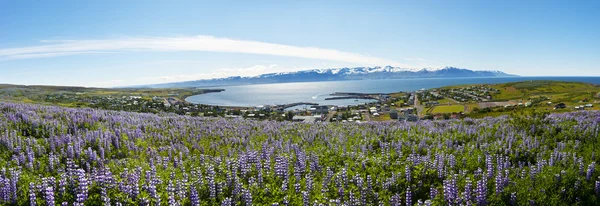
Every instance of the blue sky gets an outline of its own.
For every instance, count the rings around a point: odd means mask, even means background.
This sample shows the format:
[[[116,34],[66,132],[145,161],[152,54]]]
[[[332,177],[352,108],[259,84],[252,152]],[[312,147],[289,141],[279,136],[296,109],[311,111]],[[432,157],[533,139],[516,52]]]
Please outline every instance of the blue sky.
[[[0,83],[98,86],[103,87],[157,83],[239,75],[246,76],[269,72],[279,72],[318,68],[389,65],[414,68],[451,66],[478,70],[499,70],[515,74],[531,76],[600,76],[600,1],[322,1],[104,1],[0,1]]]

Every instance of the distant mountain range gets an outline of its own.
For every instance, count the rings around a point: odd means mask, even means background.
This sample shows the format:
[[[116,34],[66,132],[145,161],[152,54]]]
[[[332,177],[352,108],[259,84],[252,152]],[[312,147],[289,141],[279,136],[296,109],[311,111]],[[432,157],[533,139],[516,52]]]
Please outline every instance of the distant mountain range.
[[[174,87],[197,87],[216,86],[237,85],[258,84],[277,83],[300,82],[335,81],[354,80],[391,79],[416,78],[448,78],[471,77],[501,77],[518,76],[498,71],[479,71],[450,67],[436,68],[410,69],[388,66],[383,67],[367,67],[345,68],[317,69],[292,72],[271,73],[250,77],[233,76],[225,78],[220,78],[170,83],[151,85],[147,87],[161,88]]]

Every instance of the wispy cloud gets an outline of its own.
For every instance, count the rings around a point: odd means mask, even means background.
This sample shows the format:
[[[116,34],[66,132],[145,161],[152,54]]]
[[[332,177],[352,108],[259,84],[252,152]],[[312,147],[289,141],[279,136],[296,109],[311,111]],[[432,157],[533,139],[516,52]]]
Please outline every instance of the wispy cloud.
[[[0,49],[0,59],[9,60],[14,59],[37,58],[42,58],[93,53],[112,52],[125,52],[148,51],[170,52],[175,51],[203,51],[256,54],[282,56],[336,61],[366,65],[380,65],[407,66],[395,61],[356,53],[340,51],[338,50],[313,47],[305,47],[246,40],[241,40],[208,36],[181,36],[179,37],[143,37],[97,40],[64,40],[42,41],[42,45],[34,46]]]

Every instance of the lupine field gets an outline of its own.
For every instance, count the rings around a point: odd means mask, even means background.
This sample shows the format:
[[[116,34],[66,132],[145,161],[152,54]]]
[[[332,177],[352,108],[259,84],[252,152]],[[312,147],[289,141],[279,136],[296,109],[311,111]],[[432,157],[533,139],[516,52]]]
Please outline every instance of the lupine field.
[[[357,123],[296,123],[214,118],[202,118],[163,114],[158,115],[86,109],[76,109],[25,104],[0,103],[0,205],[286,205],[590,205],[600,205],[600,173],[596,167],[600,114],[595,112],[582,112],[521,117],[517,116],[443,121]]]

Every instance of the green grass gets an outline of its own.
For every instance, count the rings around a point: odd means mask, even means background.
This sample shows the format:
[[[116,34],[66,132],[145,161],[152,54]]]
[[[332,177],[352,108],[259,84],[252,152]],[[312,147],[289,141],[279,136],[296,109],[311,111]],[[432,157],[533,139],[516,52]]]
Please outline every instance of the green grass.
[[[537,96],[552,96],[552,101],[580,101],[586,98],[591,99],[596,92],[600,91],[600,87],[591,84],[578,82],[545,81],[528,81],[524,82],[515,82],[493,85],[492,87],[500,90],[500,94],[493,94],[494,100],[505,100],[528,99]]]
[[[387,114],[381,114],[378,116],[373,116],[371,119],[371,120],[376,121],[386,121],[391,120],[391,119],[390,115],[386,113]]]
[[[397,106],[401,106],[404,102],[405,104],[404,100],[400,100],[393,103]]]
[[[438,106],[434,107],[432,111],[430,112],[435,114],[438,113],[453,113],[464,112],[464,106],[462,105],[453,105],[449,106]]]
[[[446,98],[439,100],[435,100],[439,102],[439,105],[447,105],[448,103],[452,104],[456,104],[457,103]]]

